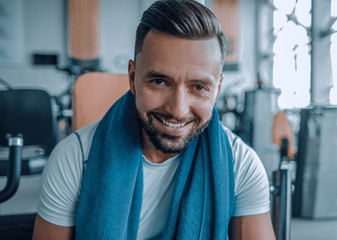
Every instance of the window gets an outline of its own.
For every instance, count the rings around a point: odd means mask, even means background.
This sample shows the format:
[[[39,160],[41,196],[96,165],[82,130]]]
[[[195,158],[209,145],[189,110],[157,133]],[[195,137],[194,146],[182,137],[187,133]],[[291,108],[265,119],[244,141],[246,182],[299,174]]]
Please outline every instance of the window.
[[[272,8],[273,12],[273,70],[272,78],[274,87],[279,88],[281,92],[278,102],[280,108],[300,108],[308,106],[312,98],[310,91],[311,85],[311,32],[312,18],[311,14],[312,6],[312,1],[304,0],[274,0]],[[326,99],[332,104],[337,104],[337,21],[337,0],[324,0],[324,4],[329,3],[323,8],[317,8],[321,16],[324,11],[331,8],[331,15],[330,22],[332,27],[329,32],[329,25],[325,26],[319,26],[320,30],[328,30],[328,37],[331,42],[331,46],[329,41],[324,42],[325,49],[330,49],[332,76],[332,82],[323,82],[325,88],[330,90],[330,99]],[[313,0],[317,4],[323,4],[323,1]],[[321,86],[316,84],[315,89]]]
[[[311,1],[305,0],[301,0],[297,1],[293,0],[274,0],[275,10],[273,14],[273,21],[275,41],[273,47],[274,58],[273,59],[273,83],[275,87],[281,89],[281,94],[278,100],[278,103],[281,108],[299,108],[307,106],[310,101],[310,71],[311,65],[309,40],[309,29],[311,25],[311,16],[310,12],[311,8]]]

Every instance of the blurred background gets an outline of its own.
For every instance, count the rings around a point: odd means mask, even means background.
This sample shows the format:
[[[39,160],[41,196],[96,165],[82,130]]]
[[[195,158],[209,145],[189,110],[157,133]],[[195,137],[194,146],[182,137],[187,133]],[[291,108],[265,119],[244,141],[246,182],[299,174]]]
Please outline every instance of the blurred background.
[[[222,90],[216,104],[222,123],[238,135],[258,153],[268,174],[271,188],[271,207],[278,209],[272,217],[282,215],[283,209],[292,212],[285,224],[289,238],[279,237],[277,239],[337,239],[337,131],[337,0],[199,0],[216,14],[229,41]],[[93,120],[80,114],[89,110],[80,106],[83,101],[99,102],[100,87],[105,86],[109,98],[113,91],[117,98],[127,90],[127,61],[133,58],[135,32],[143,11],[155,1],[148,0],[0,0],[0,189],[6,188],[11,167],[9,159],[15,154],[9,146],[7,132],[16,137],[18,133],[23,134],[24,143],[20,154],[20,178],[17,188],[0,203],[0,239],[25,239],[11,230],[22,228],[21,233],[29,236],[37,202],[41,173],[51,150],[55,144],[75,130]],[[83,92],[80,83],[91,84],[82,101],[80,96]],[[282,177],[274,177],[286,169],[288,184],[282,184]],[[275,140],[275,130],[285,128],[287,133]],[[96,117],[100,118],[115,99],[111,99]],[[279,113],[283,117],[281,127],[275,121]],[[281,197],[280,192],[286,188],[288,198]],[[99,108],[99,104],[92,107],[94,112]],[[107,87],[106,80],[115,84]],[[273,223],[279,227],[281,219]],[[285,145],[280,143],[282,139],[286,139]]]

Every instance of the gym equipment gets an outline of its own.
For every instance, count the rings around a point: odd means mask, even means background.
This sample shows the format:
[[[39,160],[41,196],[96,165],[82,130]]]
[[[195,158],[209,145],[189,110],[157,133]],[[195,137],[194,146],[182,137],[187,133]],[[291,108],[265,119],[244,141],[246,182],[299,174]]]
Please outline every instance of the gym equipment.
[[[301,110],[301,115],[297,161],[297,165],[294,200],[294,216],[314,219],[337,218],[337,188],[332,186],[337,182],[337,130],[337,106],[327,106],[323,107],[317,106],[315,107],[309,107]]]
[[[47,158],[55,145],[57,141],[58,129],[55,108],[53,101],[49,94],[43,90],[27,89],[9,89],[0,91],[0,169],[0,176],[5,176],[7,179],[6,186],[0,191],[0,203],[11,200],[18,188],[21,175],[32,175],[41,173],[47,161]],[[36,213],[31,214],[5,215],[0,215],[0,239],[31,239],[32,235],[34,221]]]
[[[272,142],[272,133],[273,117],[279,110],[277,103],[277,99],[280,93],[279,90],[272,88],[264,88],[261,84],[255,89],[245,92],[245,107],[241,117],[241,128],[238,134],[241,138],[257,152],[265,168],[268,175],[268,178],[271,182],[273,171],[277,170],[279,166],[279,161],[277,149]]]
[[[73,88],[73,131],[74,131],[90,123],[102,118],[107,111],[113,104],[116,101],[129,90],[128,74],[115,74],[95,72],[92,72],[81,75],[76,81]]]
[[[12,137],[9,133],[7,136],[8,140],[9,152],[9,164],[7,181],[5,186],[3,190],[0,191],[0,203],[1,203],[7,200],[11,197],[13,196],[17,189],[20,181],[21,163],[21,152],[23,144],[23,140],[22,135],[18,135],[17,137]]]
[[[272,135],[273,143],[280,146],[280,162],[279,169],[273,172],[273,176],[271,189],[272,197],[272,213],[271,211],[272,221],[277,240],[290,240],[290,231],[291,217],[292,201],[291,197],[292,193],[292,186],[291,171],[293,171],[293,166],[289,160],[294,156],[294,152],[292,150],[293,133],[289,122],[287,119],[286,112],[280,112],[275,115],[273,123],[273,128]]]
[[[57,142],[58,130],[56,115],[54,108],[54,104],[52,99],[47,92],[42,90],[30,89],[12,89],[8,90],[0,91],[0,147],[7,147],[8,140],[6,136],[10,133],[13,137],[21,133],[24,139],[25,145],[23,149],[23,156],[21,172],[22,175],[28,175],[41,173],[46,162],[47,161],[46,156],[48,156]],[[0,159],[0,176],[6,175],[6,170],[8,163],[2,156]],[[25,146],[30,146],[29,149]]]

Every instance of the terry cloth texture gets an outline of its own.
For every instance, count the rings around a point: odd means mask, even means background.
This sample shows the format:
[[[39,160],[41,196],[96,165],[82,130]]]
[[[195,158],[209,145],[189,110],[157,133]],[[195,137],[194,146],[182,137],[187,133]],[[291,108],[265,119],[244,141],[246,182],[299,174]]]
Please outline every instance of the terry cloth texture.
[[[111,107],[98,126],[93,139],[82,183],[76,217],[76,239],[136,239],[142,202],[143,179],[142,154],[140,128],[135,110],[135,99],[133,94],[129,91]],[[164,230],[162,234],[162,239],[227,239],[228,225],[233,212],[234,204],[234,175],[232,154],[228,138],[219,121],[218,114],[214,107],[212,120],[204,132],[192,141],[187,149],[182,155],[182,160],[176,175],[175,188]]]

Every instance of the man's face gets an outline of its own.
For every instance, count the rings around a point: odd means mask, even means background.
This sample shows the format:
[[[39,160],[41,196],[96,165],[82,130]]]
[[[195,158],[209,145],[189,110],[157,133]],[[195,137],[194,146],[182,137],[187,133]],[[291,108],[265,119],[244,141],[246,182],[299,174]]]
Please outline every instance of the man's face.
[[[144,41],[142,51],[137,55],[136,66],[130,59],[129,66],[129,70],[130,88],[135,97],[136,108],[143,127],[143,146],[151,146],[165,154],[173,154],[181,152],[186,149],[190,141],[206,127],[212,116],[213,107],[220,89],[222,79],[221,70],[221,56],[220,47],[217,39],[215,38],[204,40],[187,40],[153,30],[150,30]]]

